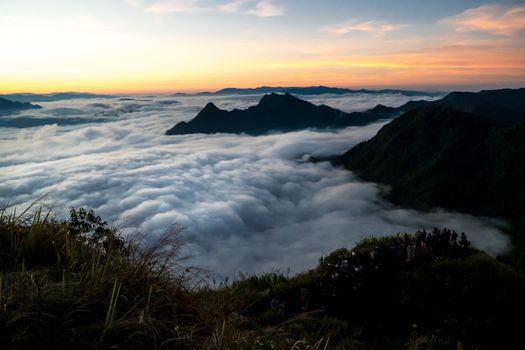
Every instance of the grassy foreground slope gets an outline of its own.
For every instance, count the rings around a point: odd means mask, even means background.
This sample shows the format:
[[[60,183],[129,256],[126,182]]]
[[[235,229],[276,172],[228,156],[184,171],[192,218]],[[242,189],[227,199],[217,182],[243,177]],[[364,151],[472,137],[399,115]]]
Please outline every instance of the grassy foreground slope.
[[[274,272],[258,276],[244,276],[232,283],[224,282],[212,288],[210,279],[202,279],[202,275],[183,266],[179,254],[181,243],[174,231],[149,244],[139,236],[124,239],[91,211],[72,209],[69,221],[55,221],[38,211],[33,215],[1,212],[0,220],[0,348],[5,349],[288,349],[402,349],[410,348],[455,349],[459,345],[468,348],[523,348],[522,331],[525,321],[522,317],[525,304],[525,277],[489,256],[447,236],[437,235],[422,241],[421,234],[366,239],[350,250],[342,248],[322,259],[316,268],[293,277]]]

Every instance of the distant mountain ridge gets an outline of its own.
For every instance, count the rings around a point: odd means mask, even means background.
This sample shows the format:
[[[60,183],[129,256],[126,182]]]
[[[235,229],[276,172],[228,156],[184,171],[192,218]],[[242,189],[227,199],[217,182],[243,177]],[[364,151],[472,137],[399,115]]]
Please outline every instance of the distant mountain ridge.
[[[52,124],[56,124],[60,126],[71,125],[77,125],[91,123],[102,123],[107,121],[107,119],[101,118],[61,118],[55,117],[35,118],[24,116],[9,118],[0,118],[0,127],[19,128],[24,128],[37,127]]]
[[[103,95],[91,93],[79,92],[57,92],[55,93],[44,94],[24,93],[16,93],[0,95],[1,97],[17,102],[50,102],[63,100],[78,99],[108,98],[113,98],[118,97],[113,95]]]
[[[328,128],[365,125],[391,116],[390,110],[386,113],[382,110],[348,113],[323,105],[318,106],[285,93],[284,95],[272,93],[263,97],[258,104],[243,110],[236,109],[229,111],[220,109],[210,102],[189,122],[182,121],[166,132],[167,135],[176,135],[196,133],[244,133],[252,135],[258,135],[273,131],[290,131],[308,128]]]
[[[10,100],[3,98],[0,97],[0,115],[3,114],[7,114],[25,110],[33,109],[37,109],[41,108],[41,106],[32,104],[27,102],[19,102]]]
[[[439,106],[446,107],[481,116],[506,124],[525,124],[525,88],[518,89],[484,90],[476,93],[472,92],[452,92],[440,100],[432,101],[411,101],[396,109],[397,111],[404,112],[412,110],[416,108],[427,106]]]
[[[235,94],[239,95],[256,94],[285,93],[296,95],[309,95],[332,94],[340,95],[345,94],[353,94],[357,93],[372,94],[380,94],[393,93],[408,96],[422,96],[420,95],[436,96],[443,95],[443,92],[428,92],[408,90],[386,89],[379,90],[357,89],[340,88],[323,86],[295,87],[280,87],[263,86],[255,88],[225,88],[217,91],[211,92],[210,91],[193,93],[177,93],[173,96],[202,96],[225,95],[231,95]]]

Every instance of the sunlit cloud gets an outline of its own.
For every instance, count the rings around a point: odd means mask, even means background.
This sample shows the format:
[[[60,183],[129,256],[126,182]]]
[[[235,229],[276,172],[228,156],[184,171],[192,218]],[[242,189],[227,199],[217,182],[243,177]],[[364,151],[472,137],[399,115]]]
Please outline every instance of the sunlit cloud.
[[[347,34],[353,32],[363,32],[372,34],[380,36],[384,35],[389,32],[396,30],[400,28],[405,27],[405,25],[395,24],[379,21],[360,21],[350,20],[352,21],[347,21],[333,25],[325,26],[324,31],[332,34],[341,35]]]
[[[210,12],[217,12],[230,13],[244,15],[252,15],[260,17],[269,17],[284,15],[284,8],[274,1],[266,0],[259,1],[253,0],[236,0],[213,7],[214,6],[206,6],[197,0],[170,0],[157,2],[145,7],[145,11],[158,14],[177,13]]]
[[[252,0],[238,0],[230,2],[220,5],[219,5],[218,9],[223,12],[232,13],[240,13],[243,8],[245,4],[252,2]]]
[[[264,0],[257,3],[255,9],[249,10],[245,13],[250,14],[260,17],[268,17],[279,16],[284,14],[284,9],[279,5],[271,1]]]
[[[186,12],[196,12],[200,11],[207,10],[207,8],[199,6],[198,1],[194,0],[172,0],[168,1],[162,1],[154,3],[146,7],[145,10],[147,12],[159,14],[173,13]]]
[[[456,32],[468,32],[481,31],[490,32],[501,35],[511,35],[521,30],[525,29],[525,6],[516,6],[514,7],[498,5],[484,5],[479,7],[466,10],[462,13],[445,19],[441,22],[451,25]]]
[[[217,7],[220,12],[230,13],[234,13],[246,15],[254,15],[260,17],[268,17],[279,16],[284,14],[284,8],[280,5],[273,1],[264,0],[260,1],[250,0],[235,0],[221,5]]]

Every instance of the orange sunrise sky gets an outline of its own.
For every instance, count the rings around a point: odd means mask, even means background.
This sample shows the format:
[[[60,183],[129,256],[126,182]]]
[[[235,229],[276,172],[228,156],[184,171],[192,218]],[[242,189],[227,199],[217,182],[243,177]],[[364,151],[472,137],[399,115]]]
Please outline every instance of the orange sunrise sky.
[[[521,1],[395,1],[226,0],[222,1],[190,0],[147,1],[143,0],[45,1],[21,0],[0,3],[0,30],[3,34],[0,59],[0,93],[23,92],[83,91],[111,93],[131,93],[211,90],[225,87],[288,86],[324,85],[358,88],[405,88],[438,90],[516,87],[525,85],[525,4]]]

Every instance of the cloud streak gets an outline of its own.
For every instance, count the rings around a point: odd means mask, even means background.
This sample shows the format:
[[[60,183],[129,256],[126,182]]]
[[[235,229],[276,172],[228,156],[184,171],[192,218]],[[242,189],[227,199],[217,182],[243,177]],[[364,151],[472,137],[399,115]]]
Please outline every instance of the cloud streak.
[[[159,1],[145,7],[145,11],[156,14],[179,13],[185,13],[206,11],[210,10],[205,7],[200,7],[197,0],[169,0],[167,1]]]
[[[210,12],[218,12],[245,15],[251,15],[259,17],[271,17],[283,15],[285,11],[283,7],[274,1],[268,0],[262,0],[258,1],[254,0],[236,0],[216,6],[208,6],[203,4],[197,0],[169,0],[165,1],[159,1],[145,7],[145,11],[148,12],[158,14],[181,13]],[[138,6],[136,4],[132,6]]]
[[[390,23],[381,21],[362,21],[350,20],[344,22],[332,25],[326,26],[323,29],[323,31],[331,34],[338,35],[343,35],[354,32],[358,32],[372,34],[376,36],[383,36],[388,33],[403,27],[406,25],[394,24]]]
[[[468,9],[460,14],[444,19],[442,22],[453,27],[455,31],[463,33],[480,31],[493,33],[506,36],[512,35],[525,29],[525,6],[515,6],[489,5],[483,5],[476,8]]]
[[[269,17],[280,16],[284,14],[284,8],[272,1],[264,0],[259,2],[255,4],[255,9],[250,9],[245,12],[246,14],[253,15],[260,17]]]

